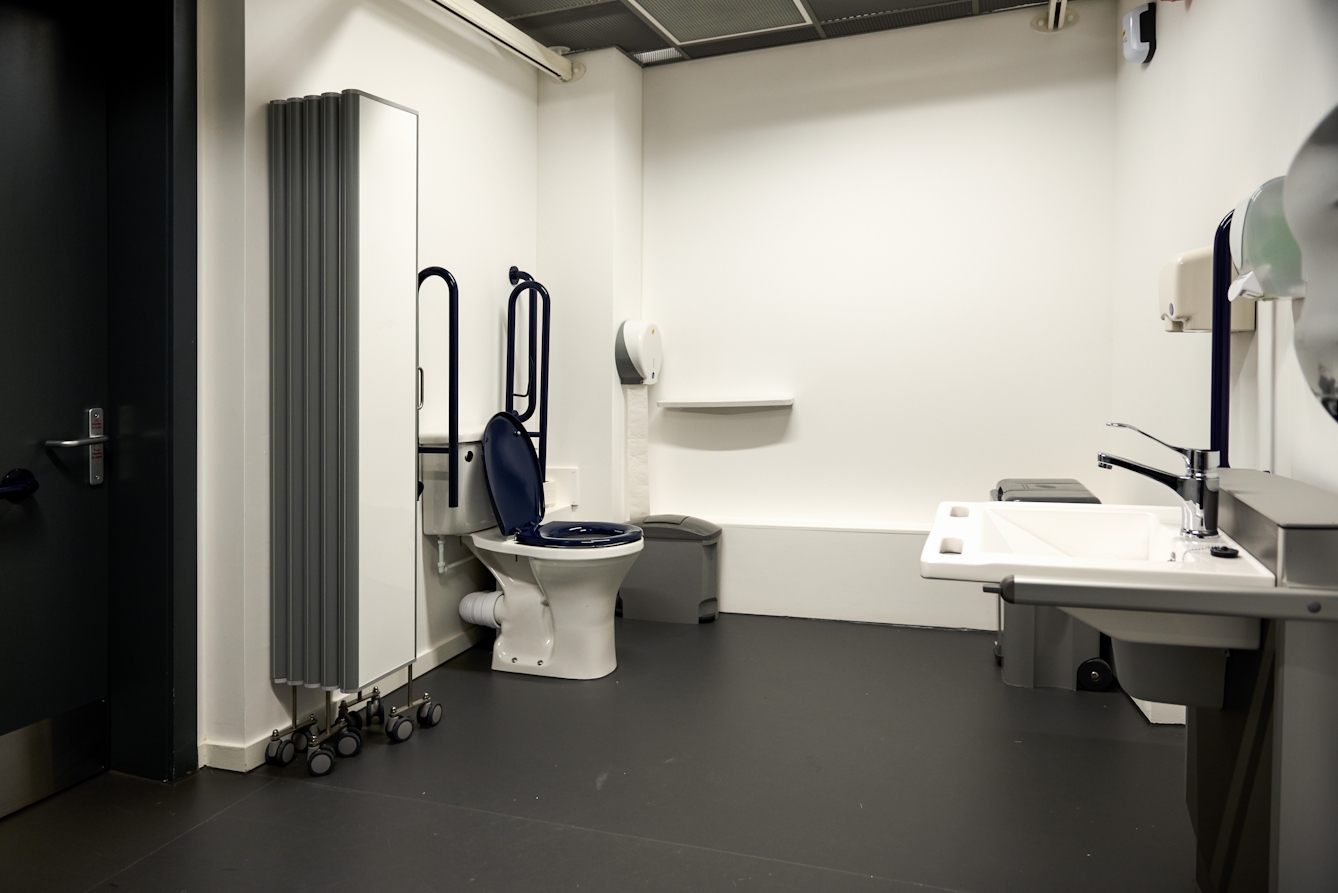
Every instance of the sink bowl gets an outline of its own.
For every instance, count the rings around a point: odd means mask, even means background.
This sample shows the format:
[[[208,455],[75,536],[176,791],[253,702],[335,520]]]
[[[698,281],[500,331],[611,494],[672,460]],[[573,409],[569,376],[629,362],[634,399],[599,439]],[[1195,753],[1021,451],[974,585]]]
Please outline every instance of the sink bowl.
[[[927,578],[997,583],[1011,575],[1114,583],[1133,583],[1210,588],[1214,585],[1275,587],[1274,574],[1224,534],[1207,540],[1180,535],[1181,513],[1179,507],[990,502],[978,503],[948,502],[941,504],[921,557],[921,575]],[[1113,638],[1152,644],[1253,649],[1259,646],[1259,620],[1252,618],[1079,608],[1063,609]],[[1212,545],[1236,548],[1240,554],[1232,559],[1211,555]]]

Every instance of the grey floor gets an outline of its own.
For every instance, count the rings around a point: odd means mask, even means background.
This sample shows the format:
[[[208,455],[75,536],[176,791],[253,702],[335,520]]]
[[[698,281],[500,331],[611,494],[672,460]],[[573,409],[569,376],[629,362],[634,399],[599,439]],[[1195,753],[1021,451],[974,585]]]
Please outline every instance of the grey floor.
[[[394,747],[377,734],[325,779],[309,778],[302,763],[240,775],[208,770],[170,787],[109,773],[0,821],[0,891],[327,891],[350,890],[587,891],[1178,891],[1193,891],[1193,841],[1184,801],[1184,728],[1149,726],[1123,694],[1011,689],[1000,682],[986,634],[728,615],[701,627],[619,620],[617,672],[600,681],[569,682],[490,672],[487,650],[470,651],[425,676],[423,684],[451,708],[443,724]]]

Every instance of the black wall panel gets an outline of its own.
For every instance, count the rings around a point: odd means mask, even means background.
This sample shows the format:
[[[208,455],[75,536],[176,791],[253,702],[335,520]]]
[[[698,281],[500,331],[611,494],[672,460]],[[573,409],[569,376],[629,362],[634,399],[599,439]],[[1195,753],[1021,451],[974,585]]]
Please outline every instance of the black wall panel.
[[[158,0],[117,6],[109,31],[108,122],[110,368],[108,420],[117,448],[108,477],[111,516],[110,609],[111,767],[122,771],[167,781],[197,769],[197,630],[196,415],[197,361],[196,113],[195,4],[192,0]]]

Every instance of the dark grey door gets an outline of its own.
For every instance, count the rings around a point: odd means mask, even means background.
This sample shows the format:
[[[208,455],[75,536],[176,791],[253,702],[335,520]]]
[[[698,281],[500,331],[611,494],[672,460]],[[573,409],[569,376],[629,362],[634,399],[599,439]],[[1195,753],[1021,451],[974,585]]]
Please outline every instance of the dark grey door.
[[[37,480],[36,492],[0,497],[0,816],[105,767],[107,754],[108,638],[108,490],[104,476],[90,480],[90,447],[51,448],[44,442],[87,437],[89,410],[108,408],[107,107],[97,34],[68,10],[79,4],[17,4],[0,0],[0,475],[23,468]],[[115,441],[106,446],[108,472],[116,461]]]

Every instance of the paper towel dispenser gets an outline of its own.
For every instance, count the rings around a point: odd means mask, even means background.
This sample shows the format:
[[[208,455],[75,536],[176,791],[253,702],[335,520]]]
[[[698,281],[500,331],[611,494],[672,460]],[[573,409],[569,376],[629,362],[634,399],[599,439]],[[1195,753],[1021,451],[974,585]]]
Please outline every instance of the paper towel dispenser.
[[[645,384],[649,385],[657,383],[662,363],[662,347],[658,324],[648,320],[626,320],[619,329],[615,347],[615,359],[621,383],[627,385]]]
[[[1238,274],[1228,290],[1228,298],[1234,302],[1241,297],[1266,300],[1306,297],[1306,284],[1302,271],[1301,251],[1285,217],[1283,200],[1285,177],[1277,177],[1265,183],[1238,206],[1233,214],[1230,231],[1230,245],[1233,263]]]
[[[1213,250],[1210,246],[1177,254],[1162,268],[1159,285],[1161,318],[1167,332],[1197,332],[1210,333],[1212,329],[1212,272]],[[1231,332],[1253,331],[1255,327],[1255,309],[1252,301],[1233,302],[1231,316]]]

